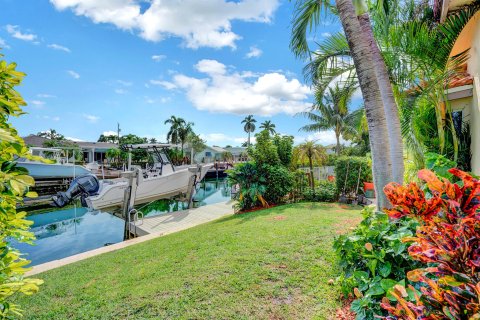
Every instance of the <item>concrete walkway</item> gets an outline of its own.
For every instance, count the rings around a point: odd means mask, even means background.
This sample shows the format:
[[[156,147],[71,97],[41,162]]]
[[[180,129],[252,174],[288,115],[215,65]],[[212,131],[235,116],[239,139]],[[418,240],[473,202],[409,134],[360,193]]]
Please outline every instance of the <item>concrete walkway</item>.
[[[235,201],[231,200],[225,202],[204,206],[194,209],[185,210],[143,219],[143,224],[140,220],[137,225],[131,224],[131,231],[136,233],[140,237],[78,254],[61,259],[52,261],[32,267],[30,271],[26,273],[26,276],[30,276],[79,261],[105,253],[115,251],[124,248],[162,236],[190,228],[234,213],[233,205]]]

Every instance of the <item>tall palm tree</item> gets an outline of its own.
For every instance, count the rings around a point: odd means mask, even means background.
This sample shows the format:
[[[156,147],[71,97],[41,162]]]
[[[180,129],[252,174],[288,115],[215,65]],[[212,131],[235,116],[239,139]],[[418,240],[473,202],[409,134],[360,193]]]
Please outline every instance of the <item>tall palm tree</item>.
[[[336,138],[336,154],[340,155],[340,137],[356,135],[364,110],[360,108],[352,112],[349,109],[349,104],[353,95],[356,90],[356,86],[346,85],[342,86],[337,83],[334,87],[327,88],[327,94],[323,96],[316,95],[317,102],[312,107],[312,111],[299,113],[308,119],[313,122],[300,128],[301,131],[314,132],[330,130],[334,130]]]
[[[185,124],[186,123],[184,119],[179,117],[174,116],[172,115],[169,119],[165,120],[164,124],[170,124],[170,128],[167,134],[167,142],[175,144],[177,144],[181,142],[180,136],[181,134],[181,129]]]
[[[363,8],[355,8],[352,0],[336,0],[335,9],[342,24],[361,89],[368,123],[373,162],[374,181],[377,194],[377,207],[382,208],[390,205],[382,191],[384,186],[393,180],[391,148],[392,138],[387,128],[386,113],[382,94],[377,73],[381,67],[376,65],[377,61],[372,53],[372,46],[377,45],[372,39],[372,32],[368,14]],[[294,18],[291,45],[293,52],[298,56],[303,57],[308,56],[309,52],[307,37],[307,32],[320,21],[322,11],[329,11],[333,9],[329,1],[321,0],[297,0],[296,13]],[[388,86],[384,85],[383,89]]]
[[[274,135],[276,132],[275,127],[276,127],[274,123],[273,123],[269,120],[267,120],[262,123],[261,122],[260,129],[262,129],[267,131],[272,135]]]
[[[326,153],[325,148],[320,145],[316,144],[316,141],[307,141],[295,147],[294,154],[294,159],[297,163],[299,161],[303,163],[308,160],[310,171],[311,177],[310,182],[310,186],[314,192],[313,166],[314,162],[320,163],[324,161],[327,157]]]
[[[180,141],[182,154],[183,155],[184,151],[184,147],[185,141],[186,143],[188,139],[190,134],[193,133],[193,127],[194,123],[192,122],[185,123],[185,121],[180,127],[178,131],[178,137]]]
[[[250,135],[255,131],[256,127],[255,125],[256,121],[253,117],[253,115],[249,115],[240,123],[244,124],[244,130],[248,135],[247,147],[249,147],[251,143],[250,142]]]

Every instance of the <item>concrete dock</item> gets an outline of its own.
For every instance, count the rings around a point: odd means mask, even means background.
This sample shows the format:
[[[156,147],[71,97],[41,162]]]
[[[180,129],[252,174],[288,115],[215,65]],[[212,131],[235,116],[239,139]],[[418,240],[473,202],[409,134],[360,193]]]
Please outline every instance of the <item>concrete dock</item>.
[[[160,234],[164,235],[182,230],[229,215],[234,213],[233,204],[234,206],[234,200],[208,205],[197,208],[174,212],[151,217],[146,217],[136,222],[130,222],[130,232],[138,236],[142,236],[152,234]]]

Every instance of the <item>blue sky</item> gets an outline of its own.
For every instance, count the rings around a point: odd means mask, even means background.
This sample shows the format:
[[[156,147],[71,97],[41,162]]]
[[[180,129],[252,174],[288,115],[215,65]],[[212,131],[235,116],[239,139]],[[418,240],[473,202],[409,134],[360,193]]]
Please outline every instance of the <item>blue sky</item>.
[[[96,140],[101,133],[115,130],[118,121],[124,134],[130,133],[164,140],[168,128],[162,123],[171,115],[179,116],[195,123],[194,129],[211,145],[238,145],[247,138],[240,121],[248,114],[254,114],[259,124],[268,119],[276,124],[278,133],[295,135],[297,142],[314,138],[325,144],[331,143],[335,140],[332,132],[310,135],[297,131],[307,121],[293,115],[311,105],[312,95],[301,74],[303,62],[295,58],[288,47],[293,6],[289,1],[271,0],[245,0],[236,2],[221,0],[152,0],[148,1],[132,0],[0,0],[0,46],[7,61],[15,61],[27,76],[19,90],[28,103],[27,114],[13,121],[21,134],[26,135],[53,128],[68,137],[84,140]],[[320,27],[315,36],[319,41],[329,33],[339,32],[340,26],[334,23]]]

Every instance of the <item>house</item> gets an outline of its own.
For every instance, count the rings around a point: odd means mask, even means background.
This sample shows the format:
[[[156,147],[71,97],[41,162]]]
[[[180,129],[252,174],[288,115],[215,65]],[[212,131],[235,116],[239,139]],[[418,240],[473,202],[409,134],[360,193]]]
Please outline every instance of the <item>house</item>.
[[[480,11],[478,11],[469,21],[463,29],[456,41],[450,55],[451,57],[463,52],[468,49],[468,59],[465,65],[463,74],[459,77],[451,81],[446,92],[448,101],[450,102],[454,116],[470,124],[471,138],[471,151],[472,155],[471,162],[472,172],[476,174],[480,174]],[[453,14],[460,8],[475,2],[470,0],[444,0],[440,2],[440,21],[444,21],[448,15]]]
[[[243,162],[248,160],[246,148],[242,147],[227,147],[223,148],[218,146],[206,146],[203,150],[194,154],[193,159],[193,163],[210,163],[216,161],[222,161],[227,160],[233,162]],[[185,148],[185,154],[191,154],[191,150],[188,145]],[[231,159],[225,159],[225,154],[231,154]]]
[[[61,143],[59,147],[64,146],[72,148],[79,148],[82,153],[82,158],[85,163],[90,163],[94,162],[101,163],[106,159],[106,153],[109,149],[118,147],[115,143],[99,142],[88,142],[80,141],[62,140],[58,142]],[[26,145],[30,147],[44,147],[48,145],[52,140],[47,138],[32,134],[26,137],[23,137]]]

